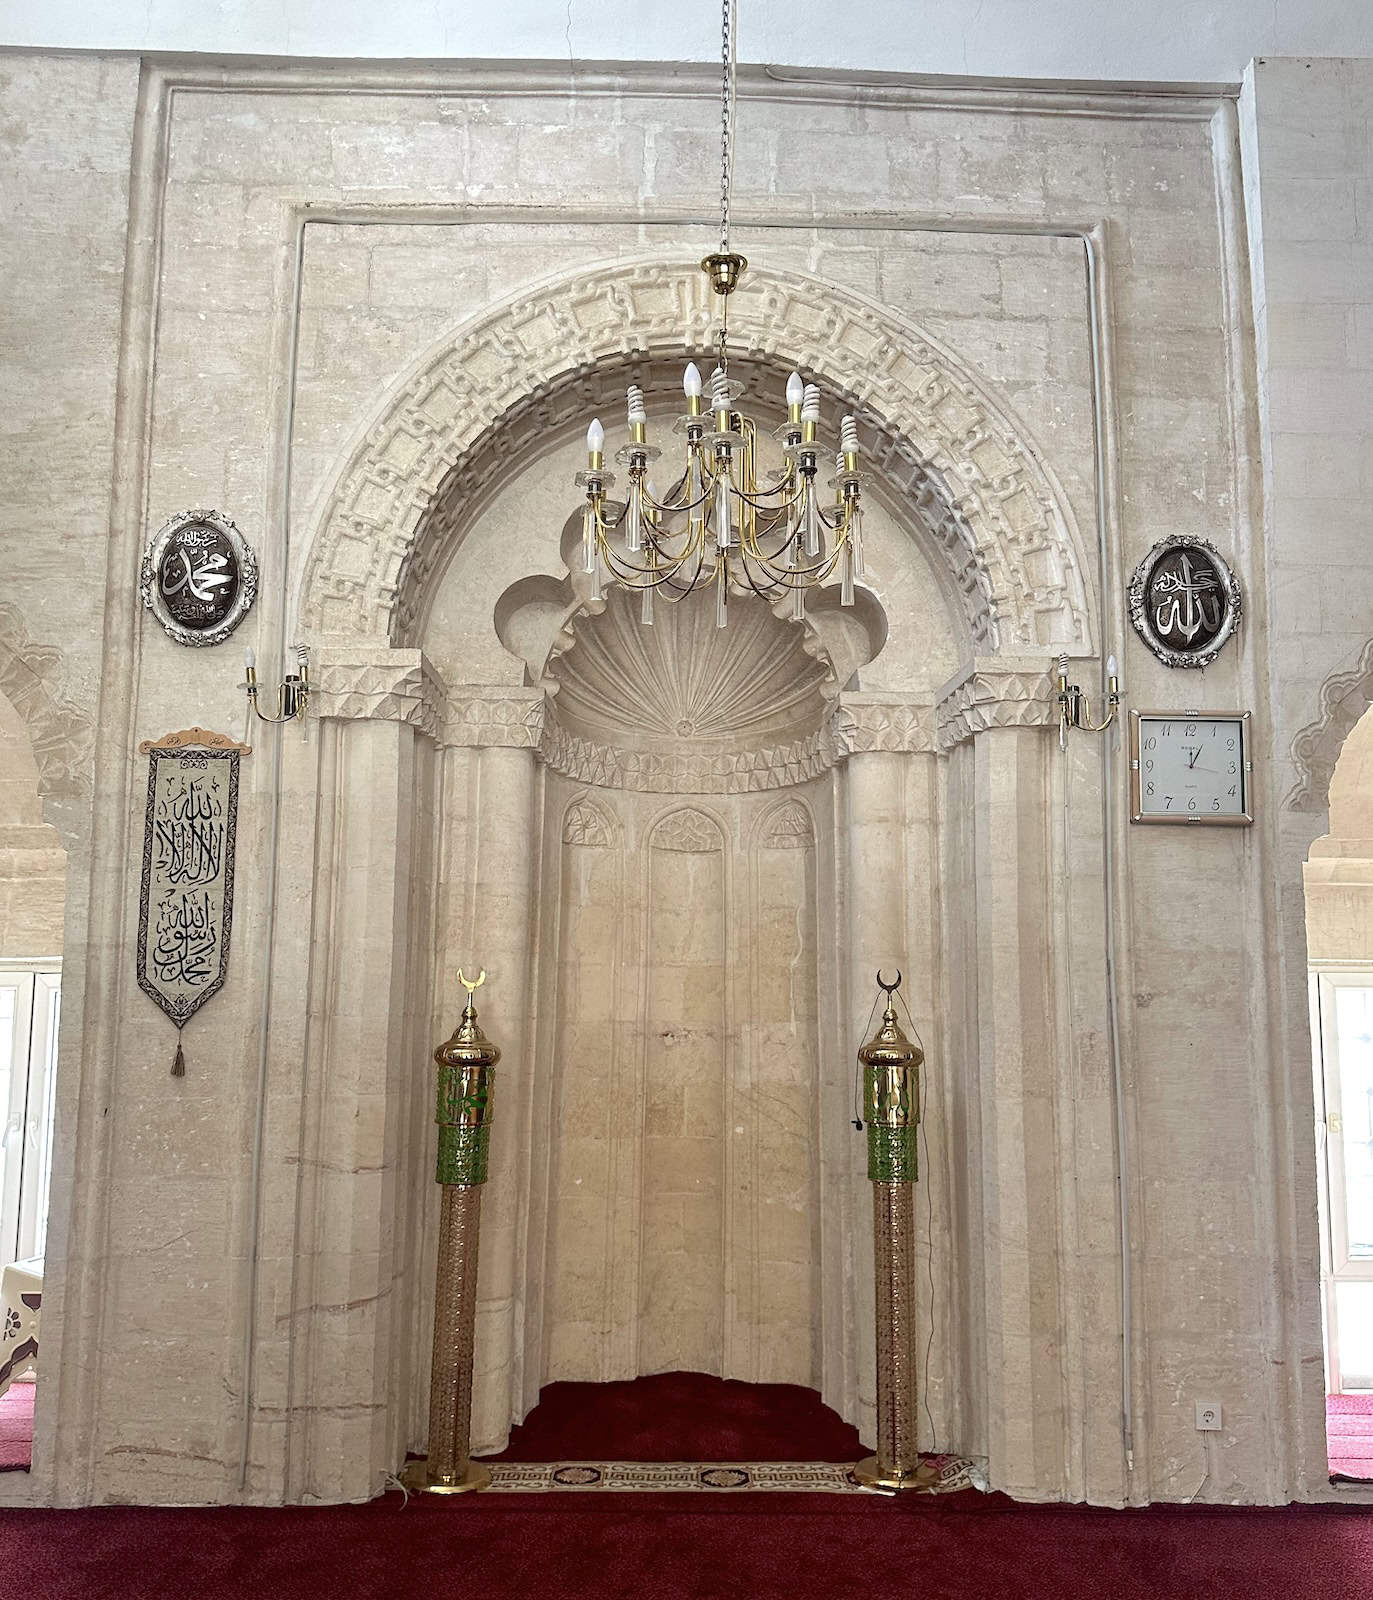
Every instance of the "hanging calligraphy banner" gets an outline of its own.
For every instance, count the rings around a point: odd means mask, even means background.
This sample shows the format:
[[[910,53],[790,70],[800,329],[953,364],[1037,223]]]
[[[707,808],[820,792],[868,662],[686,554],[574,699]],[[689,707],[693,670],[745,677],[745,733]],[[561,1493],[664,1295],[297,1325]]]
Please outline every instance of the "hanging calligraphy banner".
[[[184,1076],[185,1064],[179,1035],[189,1018],[222,987],[227,974],[232,916],[236,824],[240,756],[251,748],[198,727],[140,744],[139,751],[150,756],[137,952],[137,982],[178,1028],[178,1042],[171,1075]]]

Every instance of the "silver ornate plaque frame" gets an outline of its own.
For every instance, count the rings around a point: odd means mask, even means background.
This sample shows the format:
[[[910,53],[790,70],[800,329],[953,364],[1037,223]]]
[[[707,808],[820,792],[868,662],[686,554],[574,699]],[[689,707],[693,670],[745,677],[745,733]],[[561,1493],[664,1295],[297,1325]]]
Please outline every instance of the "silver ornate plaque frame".
[[[214,509],[197,508],[178,513],[167,520],[154,536],[141,562],[139,591],[141,599],[174,641],[187,646],[212,646],[227,640],[254,604],[258,587],[258,569],[255,556],[232,520]],[[194,627],[177,618],[170,609],[158,577],[171,544],[199,526],[212,537],[218,536],[230,547],[237,565],[237,588],[224,616],[205,628]],[[186,572],[187,581],[194,581],[188,564]]]
[[[1137,632],[1152,652],[1167,666],[1178,668],[1204,668],[1213,662],[1236,629],[1242,615],[1242,597],[1239,582],[1223,558],[1209,541],[1193,535],[1173,535],[1156,543],[1135,569],[1127,590],[1130,619]],[[1215,573],[1214,597],[1223,609],[1218,627],[1198,649],[1178,648],[1163,638],[1148,605],[1150,583],[1159,564],[1170,555],[1200,550]],[[1185,597],[1190,605],[1197,600],[1194,594]]]

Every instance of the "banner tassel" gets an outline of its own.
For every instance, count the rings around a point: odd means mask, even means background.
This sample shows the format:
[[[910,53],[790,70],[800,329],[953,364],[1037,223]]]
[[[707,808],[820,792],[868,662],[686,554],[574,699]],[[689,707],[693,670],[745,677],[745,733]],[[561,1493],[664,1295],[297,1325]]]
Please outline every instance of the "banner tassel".
[[[171,1071],[171,1076],[179,1078],[185,1076],[185,1061],[182,1049],[180,1034],[178,1033],[177,1047]]]

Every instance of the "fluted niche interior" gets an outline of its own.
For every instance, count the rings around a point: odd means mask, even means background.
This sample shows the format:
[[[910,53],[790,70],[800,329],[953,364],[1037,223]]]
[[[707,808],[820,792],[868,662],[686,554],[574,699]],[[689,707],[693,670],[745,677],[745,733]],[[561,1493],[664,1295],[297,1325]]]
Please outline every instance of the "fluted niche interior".
[[[747,757],[820,735],[829,663],[804,647],[802,631],[751,599],[732,602],[729,628],[717,631],[708,597],[657,608],[653,627],[640,627],[631,597],[612,591],[600,614],[580,617],[550,669],[561,724],[594,747],[673,754],[678,774],[669,794],[663,769],[629,767],[630,787],[549,775],[546,838],[558,862],[558,915],[547,924],[538,960],[556,972],[556,1013],[541,1037],[554,1085],[549,1128],[555,1200],[548,1230],[543,1380],[617,1378],[681,1368],[761,1381],[818,1384],[818,1159],[813,1127],[818,1074],[816,812],[828,813],[829,795],[818,781],[720,792],[719,774],[747,771]]]

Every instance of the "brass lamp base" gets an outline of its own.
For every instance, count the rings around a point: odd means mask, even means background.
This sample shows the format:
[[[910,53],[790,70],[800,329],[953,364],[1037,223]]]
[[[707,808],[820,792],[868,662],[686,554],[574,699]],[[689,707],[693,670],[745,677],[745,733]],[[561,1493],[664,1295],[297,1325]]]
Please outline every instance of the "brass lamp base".
[[[875,1454],[858,1462],[853,1469],[854,1478],[864,1487],[890,1492],[911,1491],[929,1491],[937,1486],[939,1479],[938,1469],[923,1461],[908,1472],[883,1471]]]
[[[488,1487],[492,1480],[490,1468],[478,1462],[469,1462],[466,1470],[460,1477],[441,1475],[431,1478],[427,1459],[421,1458],[408,1463],[400,1475],[402,1484],[408,1491],[445,1495],[453,1495],[480,1491]]]

